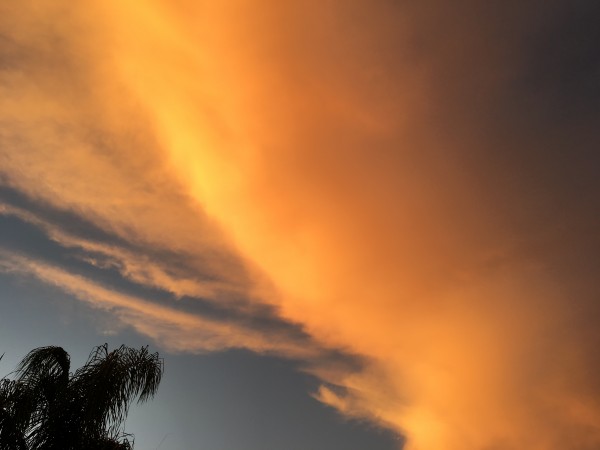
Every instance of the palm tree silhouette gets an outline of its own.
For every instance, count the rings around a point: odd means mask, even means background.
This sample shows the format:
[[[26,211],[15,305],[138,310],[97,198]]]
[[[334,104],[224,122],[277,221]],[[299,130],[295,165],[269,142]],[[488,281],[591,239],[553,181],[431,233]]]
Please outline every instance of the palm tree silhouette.
[[[0,450],[123,450],[132,449],[133,445],[123,427],[131,402],[136,398],[141,403],[154,396],[158,388],[164,369],[162,360],[157,353],[149,353],[147,346],[138,350],[123,346],[110,352],[106,344],[94,349],[83,367],[71,374],[69,353],[59,347],[43,347],[32,350],[19,364],[14,380],[0,379]]]

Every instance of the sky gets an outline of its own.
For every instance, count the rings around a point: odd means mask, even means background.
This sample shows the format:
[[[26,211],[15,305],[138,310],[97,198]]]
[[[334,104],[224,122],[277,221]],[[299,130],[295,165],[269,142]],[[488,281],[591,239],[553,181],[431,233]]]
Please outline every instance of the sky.
[[[136,449],[220,449],[591,450],[600,448],[600,285],[600,3],[592,0],[459,1],[357,0],[267,0],[19,1],[0,0],[0,353],[0,373],[6,374],[32,347],[61,344],[80,365],[95,344],[149,346],[163,355],[167,372],[156,399],[132,411],[126,429],[136,435]]]

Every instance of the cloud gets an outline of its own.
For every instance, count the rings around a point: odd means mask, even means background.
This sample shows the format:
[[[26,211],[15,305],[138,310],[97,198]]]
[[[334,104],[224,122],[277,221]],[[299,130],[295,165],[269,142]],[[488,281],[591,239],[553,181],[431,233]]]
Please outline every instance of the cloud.
[[[165,348],[172,351],[204,352],[234,348],[242,348],[265,354],[283,355],[289,357],[302,359],[318,357],[320,350],[306,342],[294,341],[293,337],[274,331],[266,335],[262,330],[256,330],[232,320],[224,321],[214,320],[134,296],[125,294],[90,279],[62,270],[58,267],[35,261],[14,253],[2,252],[1,270],[6,273],[34,277],[38,280],[57,287],[94,307],[112,312],[122,324],[130,326],[141,334],[151,338]]]
[[[48,238],[57,243],[65,249],[72,250],[71,255],[89,264],[102,269],[116,269],[121,276],[137,284],[156,288],[170,293],[179,298],[186,296],[208,300],[224,302],[238,302],[237,307],[241,307],[240,303],[247,292],[242,286],[237,286],[233,283],[209,278],[209,268],[193,275],[191,267],[196,261],[186,261],[175,265],[173,260],[162,260],[154,255],[142,252],[138,249],[128,249],[118,242],[108,243],[78,236],[62,229],[61,226],[47,221],[28,210],[9,204],[0,204],[0,215],[13,216],[44,231]]]
[[[316,397],[347,415],[367,418],[406,435],[409,449],[594,449],[600,441],[600,391],[597,379],[598,260],[596,155],[598,110],[588,99],[599,64],[589,37],[593,30],[578,8],[597,18],[597,9],[585,3],[547,2],[542,9],[536,1],[498,6],[466,1],[450,4],[430,0],[417,5],[395,2],[236,2],[151,2],[144,5],[104,2],[74,9],[65,21],[52,26],[55,45],[46,44],[47,15],[13,7],[6,68],[2,77],[3,91],[12,95],[2,110],[2,178],[8,186],[39,202],[84,218],[134,247],[103,245],[46,230],[61,244],[98,254],[132,281],[183,295],[204,294],[187,276],[175,276],[155,259],[130,248],[154,248],[185,256],[183,274],[195,268],[248,295],[247,300],[272,307],[281,321],[297,324],[320,346],[362,356],[360,369],[314,364],[308,369],[325,382]],[[156,326],[151,304],[109,299],[110,291],[102,291],[103,303],[127,307],[121,318],[176,349],[246,345],[260,351],[270,339],[220,325],[211,337],[214,324],[181,316]],[[79,279],[58,274],[73,295],[92,296]],[[552,40],[561,35],[570,49],[578,48],[576,62]],[[144,328],[138,317],[148,307],[151,326]],[[28,48],[44,56],[18,61]],[[540,47],[556,51],[556,58],[537,54]],[[90,24],[82,40],[72,30]],[[59,56],[69,62],[49,71]],[[44,25],[34,33],[23,32],[33,24]]]

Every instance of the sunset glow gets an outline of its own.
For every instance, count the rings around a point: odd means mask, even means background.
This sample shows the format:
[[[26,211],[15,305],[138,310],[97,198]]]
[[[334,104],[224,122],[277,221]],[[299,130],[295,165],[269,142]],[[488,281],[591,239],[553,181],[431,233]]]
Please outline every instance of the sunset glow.
[[[170,300],[135,297],[104,281],[9,249],[2,249],[0,271],[36,278],[110,314],[168,351],[194,354],[239,348],[293,360],[322,384],[312,395],[345,417],[361,419],[406,437],[406,450],[591,450],[600,447],[600,402],[598,378],[598,265],[598,181],[590,166],[597,166],[599,106],[575,106],[576,93],[563,100],[564,116],[550,114],[553,90],[540,81],[536,89],[548,91],[542,100],[526,87],[529,68],[524,44],[543,23],[532,7],[498,13],[475,1],[453,6],[435,0],[419,6],[400,2],[158,1],[139,2],[97,1],[75,6],[69,2],[2,4],[0,14],[7,56],[22,48],[22,68],[1,67],[0,182],[46,210],[2,203],[1,215],[26,222],[97,270],[112,270],[129,283],[169,294]],[[203,313],[180,305],[183,297],[195,298],[236,318],[204,317]],[[63,224],[60,213],[93,225],[114,243]],[[356,358],[360,365],[338,365],[327,358],[330,351]],[[252,322],[266,311],[274,325],[264,328]],[[564,9],[555,1],[546,13],[558,18]],[[304,335],[286,330],[297,326]]]

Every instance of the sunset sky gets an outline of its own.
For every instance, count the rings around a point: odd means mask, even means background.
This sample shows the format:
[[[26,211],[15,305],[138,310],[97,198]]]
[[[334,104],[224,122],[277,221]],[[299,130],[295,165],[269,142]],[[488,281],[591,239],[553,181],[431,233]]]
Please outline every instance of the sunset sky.
[[[136,434],[136,449],[209,450],[597,450],[600,446],[600,28],[600,2],[593,0],[458,1],[359,0],[0,0],[0,355],[0,376],[6,375],[31,348],[47,345],[62,345],[80,365],[95,344],[149,346],[163,355],[167,370],[157,398],[131,412],[126,431]]]

